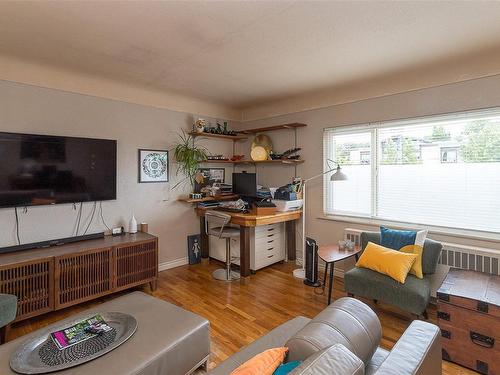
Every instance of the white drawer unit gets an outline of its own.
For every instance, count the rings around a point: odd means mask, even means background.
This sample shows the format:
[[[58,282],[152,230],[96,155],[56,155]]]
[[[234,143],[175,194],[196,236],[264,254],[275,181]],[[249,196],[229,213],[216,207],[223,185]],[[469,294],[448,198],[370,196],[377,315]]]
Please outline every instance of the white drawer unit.
[[[250,270],[256,271],[262,268],[286,259],[285,232],[285,228],[284,223],[278,223],[251,228],[250,245]],[[225,262],[225,239],[219,239],[213,236],[209,236],[209,256],[222,262]],[[240,242],[239,238],[231,238],[231,251],[232,257],[239,258],[233,260],[232,264],[240,265]]]
[[[251,270],[257,270],[275,263],[286,259],[285,242],[285,227],[284,223],[275,223],[277,224],[272,224],[255,227],[255,235],[251,237],[250,245],[252,250],[250,256],[250,260]]]

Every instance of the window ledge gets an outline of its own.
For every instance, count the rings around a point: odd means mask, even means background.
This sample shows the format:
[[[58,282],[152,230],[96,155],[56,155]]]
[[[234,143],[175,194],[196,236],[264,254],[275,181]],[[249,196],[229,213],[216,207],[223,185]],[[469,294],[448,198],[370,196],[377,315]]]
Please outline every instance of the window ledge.
[[[500,233],[451,228],[419,224],[394,221],[373,218],[342,215],[325,215],[318,217],[318,219],[325,220],[349,223],[353,223],[376,226],[383,225],[391,226],[397,229],[405,229],[409,228],[420,229],[427,229],[429,234],[433,234],[468,239],[478,240],[497,243],[500,243]]]

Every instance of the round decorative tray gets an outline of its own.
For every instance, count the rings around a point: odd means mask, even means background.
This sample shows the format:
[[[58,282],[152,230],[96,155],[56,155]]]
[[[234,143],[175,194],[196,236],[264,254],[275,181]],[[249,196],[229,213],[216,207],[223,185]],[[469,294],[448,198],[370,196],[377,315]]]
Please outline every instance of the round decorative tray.
[[[59,350],[50,337],[50,333],[67,328],[81,321],[92,317],[98,314],[94,313],[86,317],[82,317],[65,323],[53,326],[40,332],[35,338],[25,341],[12,355],[10,361],[10,368],[16,372],[23,374],[40,374],[58,371],[79,365],[99,357],[118,347],[133,335],[137,328],[137,321],[132,315],[116,312],[100,313],[100,314],[112,330],[79,343],[62,350]]]

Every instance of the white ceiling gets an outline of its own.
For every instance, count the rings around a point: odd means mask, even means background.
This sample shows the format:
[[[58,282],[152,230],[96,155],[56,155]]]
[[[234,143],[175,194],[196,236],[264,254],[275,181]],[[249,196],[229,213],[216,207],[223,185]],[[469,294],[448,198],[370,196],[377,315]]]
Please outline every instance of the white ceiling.
[[[241,108],[310,91],[340,86],[406,69],[423,66],[469,55],[479,51],[500,49],[500,2],[376,2],[244,1],[203,2],[99,1],[73,1],[7,2],[0,2],[0,53],[99,76],[212,100],[237,108]]]

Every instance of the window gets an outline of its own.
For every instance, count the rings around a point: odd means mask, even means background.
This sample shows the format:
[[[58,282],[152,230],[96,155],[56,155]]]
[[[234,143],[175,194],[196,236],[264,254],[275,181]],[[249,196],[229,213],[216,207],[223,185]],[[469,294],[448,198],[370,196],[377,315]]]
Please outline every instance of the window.
[[[500,232],[500,109],[453,114],[419,119],[328,129],[324,132],[325,171],[329,168],[326,158],[340,163],[349,180],[335,183],[329,182],[329,175],[325,176],[324,210],[326,215],[341,215],[371,218],[399,222],[494,232]]]

